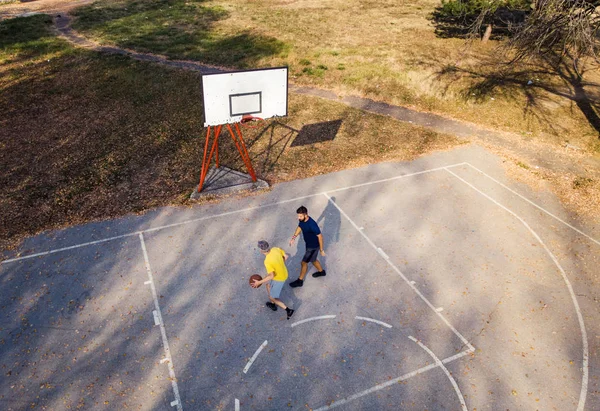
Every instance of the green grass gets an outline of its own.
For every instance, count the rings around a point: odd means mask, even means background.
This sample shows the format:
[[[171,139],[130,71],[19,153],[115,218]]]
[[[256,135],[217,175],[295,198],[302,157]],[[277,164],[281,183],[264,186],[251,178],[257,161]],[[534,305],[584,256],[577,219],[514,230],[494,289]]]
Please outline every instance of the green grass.
[[[0,8],[1,8],[6,5],[15,4],[20,2],[20,0],[3,0],[5,1],[0,1]]]
[[[6,20],[0,25],[0,63],[6,63],[13,56],[18,56],[22,59],[26,59],[37,56],[51,54],[63,48],[63,44],[52,35],[48,28],[52,21],[51,17],[47,15],[36,15],[28,18],[18,18]]]
[[[250,30],[245,30],[229,35],[213,30],[215,23],[229,18],[231,14],[221,6],[206,6],[202,0],[159,0],[137,1],[110,3],[106,6],[97,4],[83,7],[73,13],[78,17],[74,27],[120,47],[161,54],[174,58],[199,60],[208,64],[234,66],[239,68],[252,67],[265,57],[284,54],[289,46],[273,37],[259,34]]]

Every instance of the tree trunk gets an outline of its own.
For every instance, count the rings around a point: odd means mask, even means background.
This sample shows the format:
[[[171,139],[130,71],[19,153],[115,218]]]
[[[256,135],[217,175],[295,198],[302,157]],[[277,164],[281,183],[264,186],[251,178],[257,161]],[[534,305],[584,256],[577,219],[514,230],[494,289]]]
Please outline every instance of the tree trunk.
[[[485,32],[482,38],[482,42],[484,43],[488,41],[490,39],[492,32],[492,25],[491,23],[487,25]]]

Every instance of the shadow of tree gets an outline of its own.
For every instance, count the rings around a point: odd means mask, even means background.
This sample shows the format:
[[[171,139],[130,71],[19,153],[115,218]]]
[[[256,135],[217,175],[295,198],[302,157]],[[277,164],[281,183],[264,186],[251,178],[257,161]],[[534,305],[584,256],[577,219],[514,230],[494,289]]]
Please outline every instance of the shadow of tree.
[[[63,47],[62,43],[56,41],[56,36],[48,31],[48,26],[53,19],[47,15],[35,15],[35,16],[10,19],[3,21],[0,25],[0,49],[11,50],[11,56],[10,60],[5,60],[1,62],[5,64],[28,60],[41,54],[45,54],[56,53],[62,51]]]
[[[473,26],[479,18],[480,10],[466,6],[454,6],[454,4],[460,4],[460,2],[449,1],[441,4],[429,15],[429,19],[435,27],[436,36],[443,38],[465,38],[469,35]],[[490,39],[501,39],[510,34],[510,28],[515,25],[524,22],[528,11],[522,9],[506,7],[500,7],[485,18],[485,24],[492,24],[494,28],[491,35]],[[478,35],[483,36],[483,31]],[[481,28],[485,29],[485,25]]]
[[[581,111],[591,126],[600,134],[600,96],[597,92],[600,84],[584,80],[574,69],[570,60],[555,53],[549,53],[539,60],[522,63],[510,62],[498,52],[499,56],[491,55],[481,59],[476,65],[461,67],[454,65],[445,65],[436,74],[438,80],[443,83],[446,92],[452,87],[458,85],[461,97],[467,101],[481,102],[493,96],[501,96],[508,100],[520,100],[524,95],[526,102],[523,111],[525,116],[534,117],[546,123],[557,132],[563,131],[560,125],[553,122],[552,111],[546,107],[553,99],[570,101]],[[461,85],[465,80],[467,85]]]
[[[105,5],[95,4],[78,9],[73,13],[76,18],[73,24],[74,29],[92,36],[99,37],[120,47],[144,52],[164,54],[171,58],[178,58],[198,60],[210,64],[233,66],[242,68],[254,66],[262,57],[278,54],[287,48],[286,44],[276,38],[255,33],[248,30],[231,35],[225,35],[214,29],[215,23],[230,18],[230,12],[219,6],[198,5],[206,1],[154,0],[143,2],[137,0]]]

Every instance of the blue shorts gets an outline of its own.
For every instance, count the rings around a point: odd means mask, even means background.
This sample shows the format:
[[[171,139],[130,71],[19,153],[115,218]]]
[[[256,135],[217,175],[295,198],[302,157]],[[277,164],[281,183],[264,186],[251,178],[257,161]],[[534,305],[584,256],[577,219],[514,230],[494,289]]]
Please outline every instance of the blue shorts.
[[[278,281],[272,280],[269,282],[270,288],[270,297],[278,299],[280,296],[282,290],[285,283],[285,281]]]

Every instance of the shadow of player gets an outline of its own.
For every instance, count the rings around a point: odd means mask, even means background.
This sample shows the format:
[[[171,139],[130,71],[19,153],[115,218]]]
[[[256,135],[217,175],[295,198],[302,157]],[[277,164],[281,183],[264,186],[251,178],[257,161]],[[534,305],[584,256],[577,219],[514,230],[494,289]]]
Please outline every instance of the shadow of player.
[[[325,240],[325,244],[330,243],[334,243],[339,241],[341,221],[341,216],[339,210],[335,207],[334,203],[336,199],[335,197],[331,197],[331,200],[328,202],[326,207],[316,221],[319,225],[323,234]],[[323,221],[323,224],[320,222]]]

